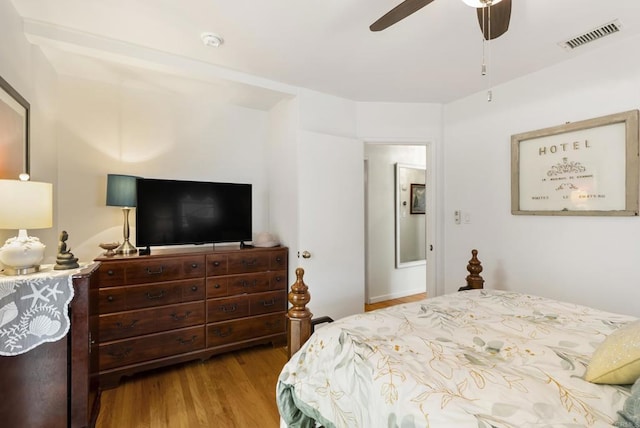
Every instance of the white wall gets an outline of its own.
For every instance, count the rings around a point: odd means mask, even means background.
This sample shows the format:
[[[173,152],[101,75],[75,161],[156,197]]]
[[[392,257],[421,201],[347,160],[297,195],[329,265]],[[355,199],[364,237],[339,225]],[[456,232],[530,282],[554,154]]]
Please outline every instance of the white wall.
[[[55,133],[55,122],[56,102],[58,98],[55,73],[39,49],[28,43],[22,31],[22,22],[10,1],[0,2],[0,75],[30,103],[30,118],[31,122],[30,149],[31,178],[35,181],[43,181],[53,183],[54,201],[58,193]],[[44,263],[51,263],[56,259],[58,230],[56,224],[59,217],[58,211],[54,205],[54,225],[51,229],[29,230],[29,235],[38,237],[47,246]],[[17,235],[17,231],[0,230],[0,241],[4,242],[6,238]]]
[[[298,100],[299,117],[288,116],[294,128],[376,142],[429,141],[435,145],[436,198],[440,227],[436,232],[437,283],[450,293],[463,284],[471,248],[479,248],[487,286],[536,293],[636,314],[640,288],[634,285],[635,266],[640,256],[640,218],[511,216],[510,211],[510,174],[509,139],[512,134],[637,108],[640,97],[640,58],[632,53],[640,41],[637,37],[605,51],[595,51],[493,89],[493,103],[487,103],[483,92],[443,107],[433,104],[356,103],[310,92]],[[268,205],[271,173],[263,160],[273,122],[266,112],[217,103],[205,84],[180,82],[181,89],[126,81],[109,85],[65,77],[58,79],[39,49],[28,44],[22,32],[22,23],[10,2],[0,2],[0,74],[32,104],[32,178],[52,182],[57,203],[53,229],[34,232],[47,244],[47,261],[53,261],[59,229],[68,229],[71,249],[84,261],[99,253],[98,242],[122,239],[120,210],[104,206],[104,180],[108,172],[138,173],[142,175],[253,182],[256,186],[256,207]],[[261,209],[254,220],[255,230],[283,228],[282,222],[271,219]],[[295,205],[293,184],[278,186],[280,202]],[[453,225],[453,211],[459,209],[470,215],[470,224]]]
[[[289,285],[295,281],[295,270],[298,266],[297,257],[298,227],[298,185],[297,152],[298,130],[298,99],[282,100],[269,111],[269,132],[267,153],[269,181],[269,213],[268,228],[269,232],[276,234],[282,243],[289,246]]]
[[[595,51],[493,89],[493,101],[487,104],[484,92],[445,106],[445,131],[444,160],[445,172],[444,225],[446,246],[445,267],[445,290],[449,293],[464,284],[465,268],[472,248],[479,249],[479,258],[484,264],[485,287],[513,290],[568,300],[616,311],[639,315],[640,288],[635,280],[640,251],[640,218],[513,216],[510,212],[510,135],[638,108],[640,97],[640,57],[628,54],[635,51],[640,41],[637,37],[605,51]],[[453,212],[457,208],[470,215],[470,224],[454,225]]]
[[[427,223],[431,228],[426,232],[430,241],[426,243],[433,251],[427,251],[427,294],[432,295],[442,294],[444,286],[444,228],[440,226],[443,216],[443,168],[443,108],[442,104],[426,103],[358,103],[357,120],[357,134],[359,138],[368,143],[417,144],[427,144],[427,156],[430,166],[427,171],[427,201],[434,208],[427,213]]]
[[[436,158],[440,156],[439,144],[442,134],[442,105],[434,104],[359,103],[337,97],[301,89],[298,99],[299,105],[299,130],[314,132],[314,138],[324,135],[328,144],[335,140],[336,136],[356,139],[361,142],[386,143],[433,144]],[[353,251],[352,244],[364,246],[362,242],[345,244],[337,248],[342,258],[340,270],[348,276],[339,280],[349,285],[349,291],[341,292],[335,287],[336,283],[335,279],[315,279],[312,272],[308,271],[309,278],[307,282],[312,294],[311,310],[320,315],[330,314],[335,309],[322,302],[340,301],[341,312],[361,312],[364,299],[364,273],[362,267],[362,253]],[[341,227],[351,230],[364,231],[364,211]],[[351,200],[363,196],[364,182],[359,180],[360,184],[351,186]],[[433,165],[431,183],[437,188],[439,166]],[[437,272],[442,270],[437,268],[438,260],[433,260],[431,273],[435,285]],[[353,169],[362,169],[363,158],[354,160]],[[432,242],[436,247],[440,234],[434,230]],[[319,224],[315,227],[332,230],[331,224]],[[332,240],[338,235],[331,232],[326,238]],[[298,196],[302,195],[308,189],[298,188]],[[342,186],[340,193],[344,199],[346,187]],[[420,292],[425,290],[424,280],[422,286],[417,286]],[[393,252],[393,245],[383,250]],[[318,175],[317,180],[323,180],[325,175]],[[305,262],[298,259],[298,263],[304,267]],[[305,142],[299,139],[299,146]],[[332,174],[328,168],[325,174]],[[349,302],[344,302],[347,295]],[[298,168],[306,168],[303,164]]]
[[[342,98],[307,90],[300,90],[299,98],[296,169],[297,167],[297,196],[298,234],[297,251],[307,251],[311,253],[311,258],[290,259],[290,262],[305,269],[305,282],[309,287],[312,298],[310,307],[315,316],[328,316],[336,318],[362,311],[364,302],[364,198],[363,145],[356,137],[356,103]]]
[[[426,160],[426,147],[422,145],[406,145],[366,144],[365,155],[368,161],[367,188],[368,199],[366,208],[368,217],[367,232],[367,302],[371,303],[426,292],[426,264],[401,268],[395,268],[395,164],[400,163],[417,165],[424,168]],[[422,227],[418,229],[424,232],[426,220],[424,215],[417,215],[413,220],[420,222]]]
[[[64,76],[60,80],[60,107],[58,113],[58,141],[60,227],[70,232],[69,243],[75,255],[82,260],[90,261],[100,254],[99,242],[122,241],[122,209],[105,206],[106,177],[109,172],[156,178],[251,183],[253,187],[253,230],[257,233],[268,229],[269,178],[265,161],[268,130],[268,112],[218,103],[216,95],[206,83],[180,82],[179,78],[164,77],[171,82],[189,86],[189,90],[176,91],[170,86],[159,86],[146,81],[124,79],[119,82],[99,82]],[[135,246],[135,211],[131,210],[131,241]]]

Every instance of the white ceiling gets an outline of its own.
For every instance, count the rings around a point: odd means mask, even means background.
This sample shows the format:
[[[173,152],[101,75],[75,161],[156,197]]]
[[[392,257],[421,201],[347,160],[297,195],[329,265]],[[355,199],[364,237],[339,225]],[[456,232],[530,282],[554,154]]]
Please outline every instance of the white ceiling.
[[[105,74],[130,76],[152,70],[226,86],[232,82],[235,94],[259,91],[266,103],[302,87],[358,101],[421,102],[446,103],[486,89],[495,85],[636,35],[640,32],[640,2],[636,0],[513,0],[511,24],[507,33],[487,45],[488,75],[481,77],[482,39],[475,12],[460,0],[438,0],[384,31],[372,33],[368,26],[401,0],[47,0],[10,0],[25,21],[25,32],[32,43],[38,44],[59,73],[95,77]],[[623,25],[623,31],[570,51],[563,50],[558,43],[616,19]],[[205,47],[200,38],[201,32],[215,32],[224,37],[224,44],[219,48]]]

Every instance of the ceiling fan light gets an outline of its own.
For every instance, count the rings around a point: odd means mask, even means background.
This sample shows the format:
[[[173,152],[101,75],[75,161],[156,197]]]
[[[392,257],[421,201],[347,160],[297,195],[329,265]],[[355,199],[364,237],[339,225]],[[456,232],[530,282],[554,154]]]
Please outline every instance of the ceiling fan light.
[[[463,0],[463,2],[469,6],[476,8],[481,8],[494,5],[498,3],[503,0]]]

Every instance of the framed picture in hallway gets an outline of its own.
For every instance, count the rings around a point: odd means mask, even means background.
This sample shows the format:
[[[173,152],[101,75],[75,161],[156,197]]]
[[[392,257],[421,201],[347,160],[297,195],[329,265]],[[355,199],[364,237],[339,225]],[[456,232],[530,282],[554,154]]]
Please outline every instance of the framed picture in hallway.
[[[410,191],[411,202],[410,211],[411,214],[425,214],[426,204],[426,192],[424,184],[420,184],[412,183]]]
[[[639,212],[639,149],[638,110],[629,111],[514,135],[511,138],[511,212],[516,215],[605,216],[637,216]]]
[[[29,127],[30,105],[7,81],[0,77],[0,179],[17,179],[21,173],[29,173]]]

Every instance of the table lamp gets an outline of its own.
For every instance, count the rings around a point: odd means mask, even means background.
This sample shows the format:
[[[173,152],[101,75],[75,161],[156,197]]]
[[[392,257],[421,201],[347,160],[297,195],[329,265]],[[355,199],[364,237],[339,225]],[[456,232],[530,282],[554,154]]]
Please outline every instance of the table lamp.
[[[137,249],[129,242],[130,231],[128,218],[130,209],[136,206],[136,180],[138,177],[134,176],[114,174],[108,174],[107,181],[107,192],[106,205],[122,207],[124,218],[123,234],[124,240],[122,244],[114,250],[118,254],[123,254],[125,255],[137,253]]]
[[[41,262],[44,257],[45,246],[37,237],[28,237],[26,229],[52,228],[53,207],[52,184],[48,183],[28,181],[28,176],[21,176],[21,180],[0,179],[0,229],[19,229],[18,236],[8,239],[5,244],[0,250],[0,261],[4,266],[3,274],[12,275],[23,275],[39,271]]]

